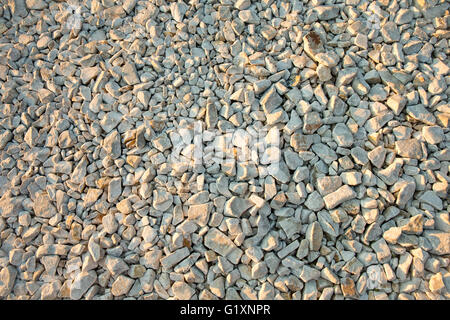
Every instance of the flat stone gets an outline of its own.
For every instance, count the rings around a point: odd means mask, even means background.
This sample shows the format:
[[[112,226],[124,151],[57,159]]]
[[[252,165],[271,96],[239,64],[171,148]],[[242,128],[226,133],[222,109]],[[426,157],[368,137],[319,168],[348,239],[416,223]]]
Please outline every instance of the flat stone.
[[[353,280],[351,278],[347,277],[341,280],[341,290],[345,298],[346,297],[356,297],[357,295],[355,284]]]
[[[332,237],[338,237],[339,235],[339,225],[333,220],[331,216],[327,211],[323,210],[317,214],[317,215],[319,223],[323,231]]]
[[[346,201],[350,200],[356,197],[356,193],[355,192],[350,186],[346,185],[344,185],[335,191],[331,193],[326,195],[323,199],[325,203],[325,207],[329,210],[334,208]]]
[[[173,202],[173,198],[172,194],[168,192],[164,189],[163,188],[159,188],[153,191],[153,201],[152,205],[154,209],[158,210],[163,212],[169,209]]]
[[[384,263],[388,262],[391,258],[391,252],[386,242],[383,238],[382,238],[370,244],[373,250],[374,250],[377,256],[377,258],[380,263]]]
[[[407,106],[406,111],[409,116],[418,121],[420,121],[424,123],[429,125],[433,125],[436,123],[436,119],[434,115],[427,110],[426,109],[423,105],[419,104],[420,105],[413,105]]]
[[[394,161],[394,162],[384,169],[377,172],[377,176],[381,178],[387,185],[393,185],[398,179],[399,174],[402,167],[402,163],[398,161]]]
[[[116,277],[129,269],[128,265],[124,262],[121,258],[108,255],[105,259],[105,263],[106,269],[110,272],[113,277]]]
[[[5,192],[1,198],[0,199],[0,216],[4,218],[8,218],[10,217],[17,216],[22,209],[23,208],[22,203],[23,199],[20,197],[11,197],[10,193]],[[52,212],[48,213],[47,212],[43,207],[38,204],[36,204],[39,213],[41,213],[45,215],[49,215],[53,216]],[[53,209],[49,208],[50,212]]]
[[[383,233],[383,237],[387,242],[392,244],[396,244],[398,240],[402,233],[402,231],[400,227],[391,227]]]
[[[387,21],[381,29],[381,33],[385,41],[385,42],[389,43],[396,42],[400,40],[400,34],[396,24],[391,21]]]
[[[396,142],[395,145],[395,149],[398,155],[403,157],[416,159],[420,159],[422,156],[422,148],[420,142],[416,139],[407,139],[405,140],[401,140]]]
[[[443,141],[444,137],[444,133],[442,128],[438,126],[424,126],[422,129],[422,135],[426,141],[427,142],[434,145],[438,144]]]
[[[36,198],[33,205],[33,209],[36,216],[44,218],[50,218],[56,215],[57,211],[47,194],[43,192],[40,192]]]
[[[2,268],[0,272],[0,298],[5,298],[10,294],[14,287],[15,279],[16,281],[17,272],[16,268],[10,265]]]
[[[243,199],[239,197],[233,196],[232,198],[228,200],[225,204],[224,215],[238,218],[247,210],[253,206],[252,202],[246,199]]]
[[[351,147],[353,144],[353,136],[351,132],[346,125],[342,123],[338,123],[333,130],[332,134],[334,139],[340,147]]]
[[[117,200],[122,193],[122,179],[121,177],[117,177],[112,179],[111,179],[108,185],[108,202],[113,203]]]
[[[320,63],[318,64],[321,64],[330,68],[337,66],[340,60],[339,56],[333,51],[326,51],[328,52],[324,52],[316,54],[315,57],[316,61]]]
[[[187,283],[179,281],[175,281],[177,282],[174,282],[171,288],[175,298],[179,300],[188,300],[194,295],[195,291],[192,287],[187,284]]]
[[[367,153],[368,158],[373,165],[378,168],[381,168],[384,162],[386,155],[386,149],[382,146],[378,146]]]
[[[95,271],[93,270],[89,270],[91,271],[81,271],[77,276],[73,282],[70,287],[70,299],[74,300],[78,300],[82,298],[83,296],[94,283],[95,283],[97,279],[97,275]]]
[[[305,283],[311,280],[318,280],[320,277],[320,271],[314,268],[309,267],[308,265],[304,265],[302,268],[302,270],[299,277]]]
[[[336,18],[339,14],[339,8],[340,7],[328,5],[330,6],[318,6],[314,8],[314,11],[317,13],[319,20],[330,20]]]
[[[116,159],[121,156],[122,151],[121,146],[121,139],[120,135],[117,130],[112,130],[105,138],[103,144],[103,146],[105,150],[112,159]]]
[[[84,85],[88,84],[89,82],[95,78],[100,74],[101,70],[98,66],[94,66],[92,67],[85,67],[81,69],[81,73],[80,76],[81,80]]]
[[[323,176],[325,177],[321,177],[317,178],[317,188],[321,195],[324,196],[337,190],[342,184],[342,178],[339,176]]]
[[[121,72],[122,70],[122,76],[124,81],[129,85],[135,85],[141,82],[140,81],[140,80],[136,70],[135,64],[134,63],[126,62],[123,66]]]
[[[315,191],[310,194],[305,202],[305,206],[309,209],[313,211],[320,211],[324,206],[324,202],[321,195],[316,191]]]
[[[299,132],[295,132],[291,137],[290,140],[290,144],[294,149],[296,152],[303,151],[308,151],[313,142],[313,138],[312,135],[304,135]]]
[[[204,239],[204,245],[208,248],[214,251],[224,257],[232,253],[232,251],[237,249],[236,245],[224,234],[216,228],[211,228],[205,236]]]
[[[209,219],[210,210],[210,206],[209,202],[204,204],[192,205],[189,207],[188,214],[188,219],[193,221],[197,223],[200,226],[206,226],[207,223]]]
[[[434,191],[431,191],[429,190],[424,193],[423,193],[419,199],[419,201],[430,205],[433,207],[438,210],[442,210],[443,209],[443,205],[442,200],[438,197]]]
[[[108,234],[112,234],[116,232],[118,228],[118,224],[113,214],[107,214],[102,218],[102,222],[103,228]]]
[[[394,186],[395,189],[399,189],[396,200],[396,204],[400,207],[402,207],[406,205],[409,200],[413,197],[416,187],[416,183],[413,181],[398,181]]]
[[[325,163],[330,164],[334,161],[337,160],[337,156],[335,152],[330,148],[326,145],[322,143],[318,143],[320,144],[314,144],[312,147],[312,151],[318,155]]]
[[[116,297],[124,295],[127,295],[134,283],[136,281],[124,275],[121,275],[117,277],[117,278],[113,283],[111,287],[111,291],[112,295]]]
[[[312,251],[318,251],[320,248],[322,243],[323,233],[322,229],[319,223],[319,222],[316,221],[311,224],[308,227],[306,231],[306,239],[308,240],[309,244],[309,249]]]
[[[112,111],[107,113],[106,113],[100,122],[100,125],[105,132],[108,133],[118,126],[122,119],[122,114],[118,112]]]

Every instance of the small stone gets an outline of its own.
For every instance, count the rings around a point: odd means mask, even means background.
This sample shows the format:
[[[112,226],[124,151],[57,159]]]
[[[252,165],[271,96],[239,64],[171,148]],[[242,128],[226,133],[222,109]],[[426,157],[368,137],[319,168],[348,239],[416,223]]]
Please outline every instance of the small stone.
[[[327,67],[332,68],[338,65],[340,59],[338,55],[333,51],[328,51],[324,53],[320,53],[316,54],[315,59],[321,64]]]
[[[108,202],[113,203],[117,200],[122,193],[122,181],[121,177],[117,177],[112,179],[111,179],[108,185]]]
[[[56,215],[57,211],[56,209],[50,200],[49,196],[45,193],[44,192],[40,192],[36,198],[34,202],[33,209],[36,216],[44,218],[51,218],[55,215]]]
[[[219,298],[223,298],[225,295],[225,286],[223,277],[217,277],[210,285],[209,287],[211,292]]]
[[[9,265],[2,268],[0,272],[0,298],[5,298],[10,294],[13,289],[17,274],[16,268],[12,267],[14,266]]]
[[[70,288],[70,299],[75,300],[79,300],[97,280],[97,275],[95,271],[93,270],[89,270],[91,271],[81,271],[77,276],[73,282]]]
[[[321,177],[317,178],[317,188],[321,195],[324,196],[331,193],[335,191],[340,187],[342,186],[342,178],[338,176],[323,176],[325,177]]]
[[[356,197],[356,194],[352,188],[347,185],[344,185],[335,191],[325,196],[324,197],[323,199],[325,203],[325,207],[329,210],[334,208],[344,202],[352,199]]]
[[[205,236],[204,239],[204,245],[208,248],[212,250],[225,257],[237,249],[234,243],[225,235],[216,228],[211,228]]]
[[[398,155],[408,158],[420,159],[422,156],[422,148],[420,142],[416,139],[409,139],[405,140],[401,140],[396,142],[395,145],[395,149]]]
[[[334,140],[337,142],[340,147],[351,147],[353,144],[353,136],[351,132],[346,125],[342,123],[338,123],[335,127],[332,132]]]
[[[248,200],[240,198],[240,197],[233,196],[232,198],[228,200],[225,204],[224,215],[238,218],[247,210],[253,206],[252,202]]]
[[[26,7],[31,10],[42,10],[46,8],[47,7],[47,3],[45,1],[41,0],[26,0]]]
[[[402,166],[402,163],[398,161],[394,161],[394,162],[384,169],[377,172],[378,177],[380,177],[382,181],[388,185],[392,185],[396,182],[398,181],[398,177]]]
[[[427,110],[425,108],[423,105],[419,104],[420,105],[415,105],[407,106],[406,110],[407,114],[413,118],[414,119],[422,122],[429,125],[433,125],[436,123],[436,119],[434,115]]]
[[[329,5],[330,6],[318,6],[314,8],[314,11],[317,13],[319,20],[330,20],[336,18],[339,14],[339,9],[337,6],[333,6]]]
[[[368,163],[369,161],[368,154],[365,150],[360,147],[356,147],[351,150],[351,155],[354,160],[357,164],[364,165]]]
[[[175,281],[172,286],[171,288],[175,298],[179,300],[188,300],[194,295],[195,291],[193,288],[184,282],[179,281]]]
[[[443,280],[442,273],[438,273],[431,276],[429,282],[429,287],[432,292],[439,292],[446,287]]]
[[[328,108],[332,111],[335,116],[343,116],[347,110],[348,107],[346,103],[341,99],[337,96],[332,96],[329,101],[328,104]]]
[[[112,276],[116,277],[130,268],[128,266],[121,258],[107,255],[105,259],[105,264],[106,268]]]
[[[391,258],[391,252],[386,242],[383,238],[382,238],[370,244],[373,250],[374,250],[377,256],[378,262],[383,263],[388,262]]]
[[[385,42],[389,43],[396,42],[400,40],[400,34],[396,24],[391,21],[387,21],[381,29],[381,33],[385,41]]]
[[[304,265],[300,274],[300,279],[305,283],[312,280],[318,280],[320,277],[320,271],[314,268],[312,268],[306,265]]]
[[[251,270],[251,274],[253,279],[260,279],[266,276],[268,272],[268,268],[267,267],[266,262],[260,262],[255,264],[254,264]]]
[[[81,69],[81,72],[80,77],[83,84],[86,85],[92,80],[94,79],[100,74],[101,70],[98,66],[93,66],[95,67],[85,67]]]
[[[444,137],[443,129],[441,127],[437,126],[424,126],[422,129],[422,135],[426,141],[427,142],[434,145],[438,144],[443,141]]]
[[[206,225],[209,220],[210,209],[210,205],[209,203],[205,203],[205,204],[192,205],[189,207],[188,214],[188,219],[193,221],[197,223],[198,225],[202,227],[206,226]]]
[[[323,234],[322,229],[319,223],[316,221],[309,225],[306,232],[306,239],[308,240],[309,244],[309,249],[312,251],[317,251],[320,249],[322,242]]]
[[[320,211],[324,206],[324,202],[321,195],[316,191],[314,191],[314,192],[310,194],[305,202],[305,206],[309,209],[313,211]]]
[[[293,134],[292,135],[290,139],[290,144],[294,149],[296,152],[303,151],[308,151],[313,142],[312,136],[310,135],[304,135],[298,132],[297,132]]]
[[[423,202],[428,204],[438,210],[442,210],[443,209],[443,205],[442,200],[438,197],[434,191],[426,191],[419,199],[420,202]]]
[[[234,7],[238,9],[239,10],[244,10],[249,8],[251,4],[251,1],[249,0],[238,0],[234,3]]]
[[[121,148],[121,142],[120,135],[117,130],[114,130],[109,133],[104,140],[104,141],[103,145],[105,150],[112,159],[116,159],[121,156],[122,149]]]
[[[107,214],[102,218],[102,222],[103,228],[108,234],[112,234],[116,232],[118,228],[118,224],[113,214]]]
[[[120,296],[128,294],[128,293],[132,287],[135,281],[135,280],[132,279],[123,275],[121,275],[117,277],[117,278],[113,283],[111,289],[111,291],[112,295],[117,297]]]
[[[100,124],[103,130],[107,133],[111,132],[114,128],[118,126],[118,125],[122,119],[122,114],[117,112],[112,111],[107,113],[106,113],[102,119],[101,118]]]
[[[170,140],[166,134],[163,134],[161,135],[155,139],[152,140],[152,142],[153,146],[161,152],[163,152],[171,147],[172,147],[171,141]]]
[[[381,168],[384,162],[386,155],[386,150],[383,146],[379,146],[368,152],[368,158],[375,167],[380,168]]]
[[[183,247],[164,257],[160,260],[162,267],[168,269],[170,268],[177,264],[188,256],[189,256],[189,250],[187,247]]]
[[[276,90],[274,86],[273,86],[268,90],[267,90],[261,98],[260,103],[265,113],[268,114],[272,113],[274,110],[282,104],[283,100],[279,95]]]
[[[122,69],[122,73],[123,79],[128,85],[135,85],[139,83],[140,83],[139,77],[137,73],[136,68],[134,63],[127,62],[123,65]]]
[[[332,77],[330,69],[327,66],[320,64],[319,65],[316,70],[317,75],[319,79],[321,82],[325,82],[328,81],[332,79]]]
[[[169,209],[173,202],[173,198],[172,194],[168,192],[164,189],[163,188],[159,188],[153,191],[153,201],[152,205],[154,209],[158,210],[163,212]]]
[[[400,190],[397,195],[396,204],[400,207],[402,207],[406,205],[409,200],[413,197],[416,187],[416,183],[413,181],[403,181],[403,180],[396,183],[395,182],[394,188]]]

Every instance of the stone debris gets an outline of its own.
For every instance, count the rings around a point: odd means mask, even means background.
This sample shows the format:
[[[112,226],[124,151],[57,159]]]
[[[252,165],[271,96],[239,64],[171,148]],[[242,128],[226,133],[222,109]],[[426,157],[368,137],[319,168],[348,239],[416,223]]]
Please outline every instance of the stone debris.
[[[0,299],[10,300],[279,299],[335,300],[350,299],[448,300],[450,296],[449,276],[450,234],[450,130],[449,4],[447,0],[419,1],[298,1],[228,1],[153,1],[119,0],[87,1],[5,0],[0,9]]]

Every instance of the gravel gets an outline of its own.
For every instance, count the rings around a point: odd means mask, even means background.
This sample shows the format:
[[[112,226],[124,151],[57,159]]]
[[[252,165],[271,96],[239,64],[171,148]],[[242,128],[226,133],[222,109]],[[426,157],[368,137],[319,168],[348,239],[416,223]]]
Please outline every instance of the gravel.
[[[11,0],[0,4],[0,299],[35,300],[195,299],[422,300],[449,300],[450,237],[449,206],[450,130],[449,3],[444,0],[250,1],[147,1],[133,0],[87,1]]]

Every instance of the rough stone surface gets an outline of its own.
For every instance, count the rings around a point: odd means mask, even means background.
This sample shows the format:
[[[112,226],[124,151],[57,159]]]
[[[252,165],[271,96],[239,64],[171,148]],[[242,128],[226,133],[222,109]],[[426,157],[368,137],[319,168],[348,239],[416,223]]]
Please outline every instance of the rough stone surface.
[[[449,196],[450,130],[449,2],[444,0],[378,1],[223,0],[219,1],[57,0],[5,0],[0,7],[0,299],[9,300],[211,300],[215,299],[338,300],[448,300],[450,296],[449,268],[450,242]]]

